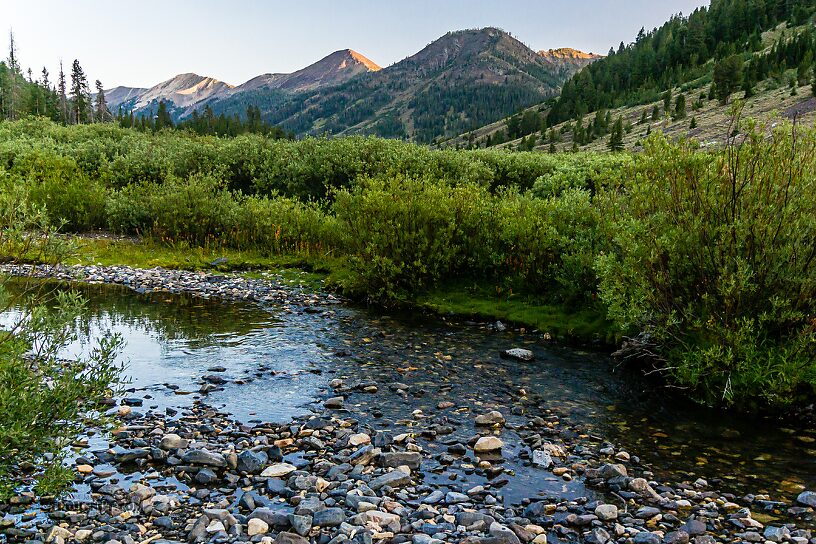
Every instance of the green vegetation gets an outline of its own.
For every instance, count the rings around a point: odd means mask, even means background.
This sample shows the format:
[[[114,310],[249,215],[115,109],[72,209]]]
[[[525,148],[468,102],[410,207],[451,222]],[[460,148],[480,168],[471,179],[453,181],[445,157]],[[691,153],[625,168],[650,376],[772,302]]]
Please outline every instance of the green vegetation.
[[[712,0],[710,7],[697,8],[689,17],[675,16],[658,29],[648,33],[642,28],[634,43],[611,50],[607,57],[588,66],[566,83],[558,100],[552,107],[548,120],[550,126],[572,119],[578,119],[588,113],[621,106],[655,101],[665,90],[693,82],[711,73],[710,61],[715,60],[720,64],[734,55],[749,54],[762,48],[761,33],[785,22],[792,26],[804,24],[813,14],[815,7],[810,0]],[[721,66],[732,69],[722,73],[738,87],[740,81],[733,82],[733,62],[743,62],[741,56]],[[718,93],[721,100],[727,89],[720,89]]]
[[[58,357],[64,348],[76,339],[76,320],[84,310],[84,302],[75,294],[64,292],[52,294],[44,286],[14,289],[18,296],[9,295],[7,279],[0,279],[0,306],[3,312],[13,308],[21,312],[0,333],[0,452],[0,500],[8,499],[19,485],[35,485],[39,494],[50,494],[61,490],[73,477],[73,473],[62,465],[65,448],[80,430],[99,421],[98,402],[109,395],[120,370],[113,362],[120,341],[115,337],[103,337],[88,356],[78,360],[66,361]],[[24,257],[52,264],[66,256],[69,247],[53,233],[41,213],[16,199],[17,193],[4,193],[0,197],[0,251],[5,257],[18,258]],[[40,231],[40,236],[30,236],[33,230]]]
[[[251,134],[228,140],[173,131],[145,133],[108,126],[62,127],[39,119],[0,124],[0,185],[11,200],[43,207],[52,222],[64,222],[64,230],[102,229],[141,237],[146,243],[90,241],[83,261],[145,263],[200,268],[226,255],[228,267],[260,268],[301,266],[327,277],[325,282],[349,294],[381,304],[408,303],[438,310],[516,320],[563,337],[608,341],[621,334],[648,333],[657,345],[658,362],[667,380],[707,402],[753,406],[782,406],[813,395],[816,384],[814,314],[816,203],[814,186],[816,131],[783,125],[772,133],[745,123],[725,151],[704,152],[687,142],[671,143],[657,134],[645,141],[645,153],[555,155],[498,151],[435,151],[405,143],[372,138],[277,140]],[[616,135],[626,131],[620,118],[611,127]]]

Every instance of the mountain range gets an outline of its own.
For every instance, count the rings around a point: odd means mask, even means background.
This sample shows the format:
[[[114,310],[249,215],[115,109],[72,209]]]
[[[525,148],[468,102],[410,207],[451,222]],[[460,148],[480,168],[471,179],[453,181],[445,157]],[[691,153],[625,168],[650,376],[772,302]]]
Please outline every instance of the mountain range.
[[[361,54],[349,49],[337,51],[311,65],[292,73],[266,73],[235,86],[212,78],[189,73],[178,75],[149,89],[118,87],[105,91],[108,108],[143,116],[155,111],[163,100],[175,120],[184,119],[197,110],[201,115],[207,107],[216,115],[244,115],[248,106],[258,107],[266,120],[298,134],[372,134],[429,142],[498,120],[515,111],[555,95],[568,78],[600,56],[567,48],[535,52],[505,31],[494,28],[450,32],[413,55],[384,69]]]

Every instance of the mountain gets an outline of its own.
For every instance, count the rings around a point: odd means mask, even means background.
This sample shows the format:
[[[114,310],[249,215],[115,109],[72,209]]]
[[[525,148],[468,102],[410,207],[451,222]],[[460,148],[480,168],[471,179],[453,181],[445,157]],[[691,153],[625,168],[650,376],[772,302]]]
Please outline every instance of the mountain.
[[[587,53],[571,48],[563,48],[544,50],[539,51],[538,54],[555,65],[561,65],[566,69],[574,73],[576,68],[580,69],[604,57],[600,55],[592,53]]]
[[[625,149],[640,149],[648,134],[660,132],[671,138],[692,138],[706,145],[717,145],[726,138],[734,99],[741,99],[741,116],[772,125],[780,115],[807,125],[816,118],[816,2],[758,2],[739,0],[712,0],[710,6],[697,9],[688,16],[676,15],[651,32],[641,31],[635,39],[581,70],[565,83],[558,98],[545,101],[495,123],[484,125],[438,143],[440,147],[501,147],[526,150],[571,151],[608,149],[611,132],[619,119],[623,129],[622,142]],[[549,53],[555,59],[582,56],[561,51]]]
[[[178,120],[209,107],[216,115],[244,116],[249,106],[259,108],[265,120],[300,135],[313,134],[372,134],[428,142],[454,135],[502,118],[518,110],[557,95],[562,84],[576,72],[600,57],[567,48],[535,52],[504,31],[494,28],[484,28],[447,33],[414,55],[383,69],[361,54],[349,49],[337,51],[307,67],[292,73],[266,73],[235,87],[218,80],[193,74],[182,74],[146,90],[118,87],[105,92],[111,110],[133,111],[137,115],[156,110],[159,101],[165,101],[172,116]]]
[[[146,92],[149,89],[141,88],[136,88],[120,86],[105,91],[105,97],[109,108],[116,109],[121,105],[127,103],[137,100],[139,96]]]
[[[277,103],[279,98],[287,94],[312,91],[327,86],[339,85],[361,74],[380,70],[379,66],[361,54],[349,49],[337,51],[307,67],[292,73],[265,74],[255,77],[240,85],[233,86],[213,78],[190,73],[180,74],[149,89],[118,87],[105,92],[109,108],[114,111],[121,106],[123,110],[133,110],[136,115],[155,109],[159,101],[165,101],[174,118],[180,119],[214,101],[232,99],[228,104],[239,105],[240,109],[233,111],[228,107],[221,108],[222,112],[244,114],[248,105],[260,105],[266,103]]]
[[[289,74],[262,74],[233,89],[231,94],[235,94],[262,89],[278,89],[290,92],[298,92],[311,91],[319,88],[341,84],[361,74],[382,70],[379,66],[361,54],[349,49],[335,52],[307,67]]]
[[[299,134],[375,134],[388,137],[401,137],[427,142],[446,135],[452,135],[503,117],[516,110],[555,95],[563,82],[587,63],[587,58],[538,54],[506,32],[494,28],[450,32],[428,45],[418,53],[384,69],[361,74],[339,85],[319,88],[287,97],[268,95],[255,97],[262,105],[262,112],[267,119]],[[234,106],[235,96],[211,101],[211,107],[217,112],[233,113],[241,109]],[[240,102],[247,103],[245,95]]]

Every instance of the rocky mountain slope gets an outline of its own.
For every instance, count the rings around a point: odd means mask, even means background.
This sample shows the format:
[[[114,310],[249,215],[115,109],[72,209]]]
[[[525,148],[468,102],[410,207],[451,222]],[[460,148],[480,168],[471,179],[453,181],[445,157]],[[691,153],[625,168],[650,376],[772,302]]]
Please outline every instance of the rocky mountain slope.
[[[271,121],[300,134],[374,134],[382,136],[407,138],[427,142],[496,120],[518,109],[543,100],[557,93],[561,83],[587,62],[586,58],[555,57],[536,53],[506,32],[493,28],[451,32],[435,41],[416,54],[382,70],[368,73],[336,87],[328,87],[300,94],[263,110]],[[229,112],[229,99],[214,103],[214,108]]]
[[[114,112],[119,108],[140,115],[155,110],[163,99],[174,118],[181,119],[208,106],[218,115],[244,115],[248,106],[258,107],[266,120],[298,134],[371,134],[430,142],[442,137],[451,136],[502,118],[515,111],[554,96],[563,82],[599,56],[565,48],[539,52],[534,51],[504,31],[494,28],[449,32],[414,55],[384,69],[359,53],[348,49],[338,51],[305,68],[289,74],[271,73],[260,75],[236,87],[217,80],[193,74],[182,74],[149,89],[114,88],[106,93],[109,106]]]

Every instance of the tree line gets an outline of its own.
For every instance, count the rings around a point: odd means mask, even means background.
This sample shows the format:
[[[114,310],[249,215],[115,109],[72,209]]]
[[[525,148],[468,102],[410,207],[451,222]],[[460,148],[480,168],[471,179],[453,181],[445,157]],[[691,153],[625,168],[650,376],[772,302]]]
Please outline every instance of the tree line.
[[[88,77],[77,59],[72,62],[69,79],[65,74],[62,61],[56,81],[52,83],[49,71],[44,66],[39,77],[35,78],[30,68],[24,73],[21,67],[13,32],[9,33],[9,50],[7,59],[0,62],[0,119],[13,120],[31,115],[45,117],[66,125],[111,121],[113,117],[107,107],[101,81],[96,79],[94,86],[96,93],[92,95]]]
[[[92,94],[88,76],[77,59],[72,62],[69,76],[65,74],[61,60],[56,81],[52,81],[48,69],[43,67],[39,77],[35,78],[31,69],[22,70],[13,31],[9,33],[8,57],[0,62],[0,119],[15,120],[30,116],[44,117],[64,125],[115,122],[121,127],[147,131],[170,129],[188,130],[203,135],[235,136],[247,133],[260,134],[274,139],[287,138],[292,139],[295,135],[263,120],[259,107],[251,105],[247,107],[243,117],[236,113],[215,115],[208,104],[200,115],[197,110],[188,118],[176,123],[166,101],[158,101],[155,106],[139,112],[119,108],[117,112],[112,112],[107,104],[103,84],[99,79],[95,80]]]

